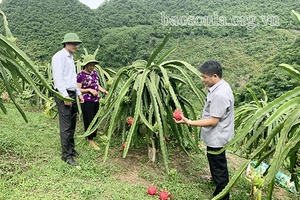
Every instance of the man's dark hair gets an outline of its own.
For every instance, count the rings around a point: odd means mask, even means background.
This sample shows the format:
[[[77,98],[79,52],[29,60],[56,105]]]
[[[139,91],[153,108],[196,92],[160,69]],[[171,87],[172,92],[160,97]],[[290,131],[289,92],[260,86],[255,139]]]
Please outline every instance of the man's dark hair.
[[[201,73],[209,76],[213,76],[215,74],[219,76],[219,78],[222,78],[222,67],[220,63],[216,61],[212,60],[208,60],[210,61],[207,61],[201,65],[198,69]]]

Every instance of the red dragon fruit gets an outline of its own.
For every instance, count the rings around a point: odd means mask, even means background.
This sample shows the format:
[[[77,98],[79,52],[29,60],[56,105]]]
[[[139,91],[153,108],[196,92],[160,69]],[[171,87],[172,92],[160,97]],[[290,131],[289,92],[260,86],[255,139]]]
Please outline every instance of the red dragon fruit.
[[[173,117],[176,118],[174,119],[178,121],[182,119],[181,116],[183,114],[181,110],[177,108],[174,112],[173,115]]]
[[[159,197],[160,200],[167,200],[169,196],[169,193],[165,190],[164,190],[160,192]]]
[[[152,196],[156,194],[156,187],[155,186],[152,186],[148,187],[148,192],[147,193]]]
[[[134,118],[130,117],[127,119],[127,123],[130,127],[131,126],[134,120]]]

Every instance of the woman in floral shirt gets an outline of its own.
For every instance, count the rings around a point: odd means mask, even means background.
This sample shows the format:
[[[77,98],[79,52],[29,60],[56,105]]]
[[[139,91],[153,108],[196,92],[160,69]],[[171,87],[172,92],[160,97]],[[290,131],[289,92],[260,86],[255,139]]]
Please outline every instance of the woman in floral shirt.
[[[94,57],[93,55],[85,55],[84,59],[82,64],[83,70],[77,74],[77,85],[81,92],[85,101],[81,105],[83,117],[85,131],[86,131],[93,119],[97,112],[99,108],[99,102],[100,98],[98,94],[99,91],[103,93],[108,94],[108,93],[105,89],[100,86],[98,81],[99,79],[98,73],[95,69],[95,65],[99,63]],[[89,141],[89,144],[97,150],[100,150],[99,146],[94,142],[93,138],[97,136],[97,132],[95,131],[85,138]]]

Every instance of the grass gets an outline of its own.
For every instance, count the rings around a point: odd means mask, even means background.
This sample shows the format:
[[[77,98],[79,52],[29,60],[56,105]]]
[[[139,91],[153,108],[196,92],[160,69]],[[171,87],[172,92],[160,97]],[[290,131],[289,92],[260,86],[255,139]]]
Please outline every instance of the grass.
[[[169,177],[165,172],[162,163],[148,163],[147,149],[143,148],[137,149],[130,148],[128,155],[124,160],[122,156],[121,140],[115,137],[111,147],[109,158],[106,163],[101,162],[105,145],[98,136],[96,140],[101,146],[101,151],[94,151],[87,143],[84,138],[77,136],[83,133],[83,122],[79,120],[76,132],[76,148],[80,155],[77,160],[82,168],[79,170],[62,162],[60,158],[60,146],[58,120],[46,118],[40,110],[25,106],[26,114],[29,120],[27,125],[14,106],[9,103],[4,104],[8,111],[7,115],[0,113],[0,199],[52,199],[88,199],[113,200],[158,199],[158,195],[151,196],[146,193],[148,186],[156,185],[158,192],[165,189],[171,193],[171,199],[184,200],[192,200],[196,199],[203,200],[210,199],[214,188],[213,184],[200,178],[200,174],[209,174],[205,152],[188,157],[173,143],[168,143],[170,166],[173,172]],[[250,185],[242,176],[231,192],[231,200],[244,200],[249,199]],[[273,199],[297,199],[284,190],[277,188]],[[232,157],[229,161],[230,176],[232,176],[239,162],[237,158]]]

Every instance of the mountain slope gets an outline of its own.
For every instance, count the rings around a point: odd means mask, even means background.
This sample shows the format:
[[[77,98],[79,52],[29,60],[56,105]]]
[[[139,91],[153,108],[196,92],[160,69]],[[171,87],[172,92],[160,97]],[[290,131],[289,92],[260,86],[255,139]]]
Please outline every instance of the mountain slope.
[[[89,52],[93,52],[100,45],[100,50],[97,57],[101,62],[101,66],[105,67],[118,68],[129,64],[138,59],[147,59],[153,50],[160,42],[167,32],[171,31],[172,37],[167,46],[169,47],[177,45],[176,51],[168,58],[185,60],[196,66],[208,59],[217,59],[225,66],[225,76],[235,88],[242,87],[250,78],[258,75],[265,64],[265,60],[275,56],[294,42],[298,33],[292,30],[297,27],[291,18],[290,13],[292,9],[300,11],[300,5],[295,1],[284,1],[272,0],[267,2],[262,0],[245,1],[241,0],[216,0],[212,1],[206,0],[192,0],[188,1],[174,0],[108,0],[95,10],[90,9],[76,0],[3,0],[0,7],[6,14],[11,31],[19,40],[19,46],[34,60],[38,61],[49,62],[53,54],[62,47],[60,43],[66,32],[76,32],[83,41],[76,55],[78,59],[83,52],[83,47],[87,48]],[[178,22],[184,23],[184,16],[198,17],[198,24],[181,26]],[[224,19],[233,25],[225,26],[221,24]],[[3,23],[0,19],[0,31],[4,34]],[[205,23],[205,19],[213,20],[209,24]]]
[[[61,47],[60,42],[62,41],[63,37],[66,32],[76,32],[86,44],[87,38],[89,38],[89,44],[91,38],[97,37],[97,29],[94,29],[94,24],[97,23],[94,16],[94,12],[77,0],[45,0],[41,1],[37,0],[22,0],[18,1],[10,0],[2,0],[1,8],[7,16],[10,28],[12,32],[19,40],[20,47],[33,58],[37,60],[49,60],[54,53]],[[3,28],[0,32],[4,32]]]
[[[267,34],[268,30],[263,29],[268,28],[274,29],[281,28],[296,28],[290,17],[290,13],[291,9],[300,10],[299,4],[291,1],[285,2],[274,0],[267,2],[261,0],[247,1],[216,0],[212,2],[208,0],[197,1],[191,0],[187,3],[185,1],[175,0],[113,0],[107,1],[94,11],[90,9],[77,0],[46,0],[42,1],[36,0],[4,0],[1,4],[1,8],[6,14],[13,34],[19,38],[21,48],[22,47],[36,59],[48,60],[55,51],[57,46],[65,33],[70,31],[78,33],[84,42],[84,46],[95,49],[99,43],[101,44],[101,38],[107,33],[106,29],[120,28],[125,26],[130,27],[134,27],[140,25],[149,26],[150,35],[154,37],[148,40],[162,37],[171,29],[174,37],[181,38],[186,36],[197,37],[207,36],[216,38],[221,37],[248,37],[253,31],[242,26],[213,26],[215,27],[201,25],[191,26],[174,26],[163,24],[164,19],[173,16],[178,17],[182,16],[207,17],[213,17],[219,19],[224,16],[229,23],[234,16],[243,17],[255,16],[255,25],[260,24],[255,30],[260,29],[263,31],[259,35]],[[273,27],[263,25],[261,18],[263,16],[277,16],[279,21],[280,26]],[[250,24],[249,19],[243,23],[245,27]],[[5,31],[1,29],[2,33]]]

